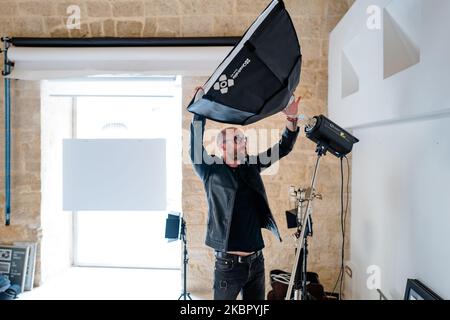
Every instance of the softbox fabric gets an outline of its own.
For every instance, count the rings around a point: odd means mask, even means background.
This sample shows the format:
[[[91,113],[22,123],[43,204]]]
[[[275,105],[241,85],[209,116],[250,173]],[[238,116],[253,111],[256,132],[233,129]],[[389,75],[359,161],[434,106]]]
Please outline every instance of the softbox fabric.
[[[299,83],[302,57],[299,43],[293,23],[281,0],[274,0],[255,21],[239,42],[219,66],[203,87],[205,93],[201,99],[193,100],[188,107],[188,111],[218,122],[242,125],[248,125],[279,112],[286,107],[294,91]]]

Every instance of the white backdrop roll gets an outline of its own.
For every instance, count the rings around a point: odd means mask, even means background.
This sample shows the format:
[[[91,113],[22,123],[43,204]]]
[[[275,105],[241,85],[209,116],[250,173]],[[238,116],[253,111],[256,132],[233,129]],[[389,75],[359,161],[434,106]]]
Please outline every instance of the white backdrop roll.
[[[89,48],[84,47],[78,48],[54,48],[16,47],[12,46],[8,52],[8,58],[15,64],[9,77],[13,79],[32,80],[71,78],[87,76],[118,75],[134,76],[163,75],[208,76],[213,72],[233,47],[121,47]]]

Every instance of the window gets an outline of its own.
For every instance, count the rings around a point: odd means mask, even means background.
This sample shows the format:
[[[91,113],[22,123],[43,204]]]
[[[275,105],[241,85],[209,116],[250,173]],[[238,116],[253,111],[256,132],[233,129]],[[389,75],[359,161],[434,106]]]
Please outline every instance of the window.
[[[168,243],[164,237],[165,229],[165,220],[169,211],[181,212],[181,146],[182,142],[181,127],[181,77],[154,77],[150,78],[111,79],[99,78],[76,81],[59,81],[52,84],[52,98],[72,97],[73,138],[80,139],[164,139],[166,143],[167,211],[82,211],[74,212],[73,221],[73,261],[75,266],[118,267],[137,268],[162,268],[179,269],[181,262],[181,245],[179,241]]]

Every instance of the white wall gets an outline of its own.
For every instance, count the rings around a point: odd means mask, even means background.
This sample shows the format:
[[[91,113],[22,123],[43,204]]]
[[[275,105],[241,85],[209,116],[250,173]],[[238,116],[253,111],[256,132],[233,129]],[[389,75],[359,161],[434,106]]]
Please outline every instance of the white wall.
[[[42,147],[41,154],[42,159],[41,164],[42,197],[41,204],[43,236],[42,243],[42,281],[44,282],[53,276],[66,270],[72,263],[72,213],[68,211],[63,211],[63,176],[62,159],[63,139],[72,138],[72,97],[50,97],[48,82],[44,81],[41,86],[41,143]]]
[[[448,40],[450,1],[442,0],[358,0],[332,33],[330,38],[329,79],[329,114],[331,118],[352,131],[361,141],[354,149],[353,156],[351,250],[348,264],[353,270],[353,279],[348,279],[348,291],[353,299],[376,299],[380,296],[367,288],[367,268],[372,265],[380,266],[381,275],[380,289],[389,299],[403,299],[407,278],[418,278],[443,298],[450,299],[450,248],[450,198],[448,194],[448,182],[450,178],[450,44]],[[371,4],[380,7],[381,19],[380,29],[370,30],[367,26],[367,21],[370,16],[366,11]]]

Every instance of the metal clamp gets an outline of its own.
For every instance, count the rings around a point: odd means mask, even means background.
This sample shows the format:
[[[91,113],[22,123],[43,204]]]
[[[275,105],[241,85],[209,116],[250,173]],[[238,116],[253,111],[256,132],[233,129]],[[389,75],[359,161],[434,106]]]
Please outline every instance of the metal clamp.
[[[9,75],[11,72],[12,67],[14,66],[14,62],[10,61],[8,58],[8,50],[11,45],[11,39],[8,37],[2,37],[1,40],[3,43],[3,47],[4,48],[0,49],[0,53],[3,53],[4,55],[4,68],[2,71],[2,75],[5,76]]]

